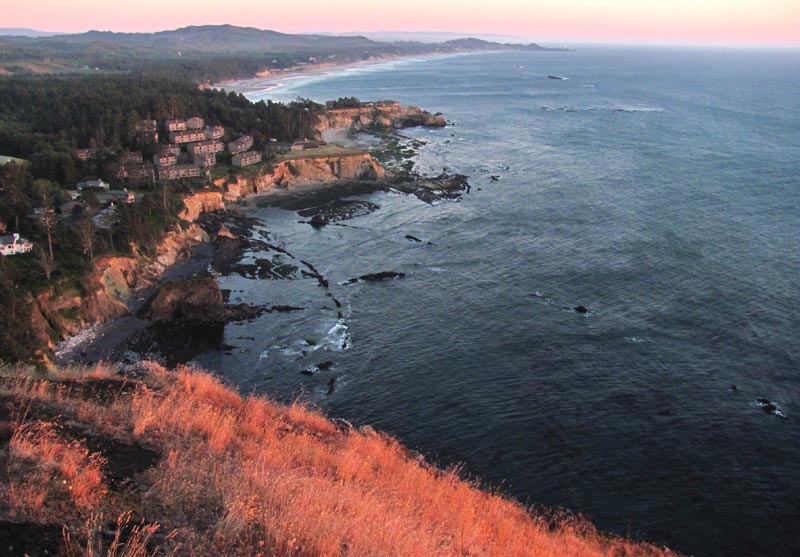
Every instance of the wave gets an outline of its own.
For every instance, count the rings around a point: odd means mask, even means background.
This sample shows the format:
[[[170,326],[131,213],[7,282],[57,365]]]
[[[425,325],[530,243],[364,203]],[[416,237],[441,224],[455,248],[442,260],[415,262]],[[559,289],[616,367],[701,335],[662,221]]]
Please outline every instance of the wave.
[[[351,347],[351,344],[349,328],[343,319],[339,319],[329,330],[322,344],[325,347],[335,351],[342,351]]]
[[[665,109],[657,107],[633,107],[627,106],[605,107],[592,106],[586,107],[556,106],[542,105],[538,108],[543,111],[554,112],[610,112],[633,113],[649,113],[666,112]]]

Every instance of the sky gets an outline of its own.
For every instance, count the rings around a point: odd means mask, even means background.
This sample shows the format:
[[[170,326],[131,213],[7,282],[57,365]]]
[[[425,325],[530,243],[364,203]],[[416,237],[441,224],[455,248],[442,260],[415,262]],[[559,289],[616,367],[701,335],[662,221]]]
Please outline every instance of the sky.
[[[394,2],[383,0],[240,0],[232,3],[219,0],[138,0],[131,2],[103,0],[2,0],[0,27],[21,27],[47,31],[82,32],[91,29],[136,32],[155,31],[194,25],[226,23],[292,33],[305,32],[439,31],[469,34],[495,34],[520,36],[543,42],[573,42],[800,45],[800,0],[403,0]]]

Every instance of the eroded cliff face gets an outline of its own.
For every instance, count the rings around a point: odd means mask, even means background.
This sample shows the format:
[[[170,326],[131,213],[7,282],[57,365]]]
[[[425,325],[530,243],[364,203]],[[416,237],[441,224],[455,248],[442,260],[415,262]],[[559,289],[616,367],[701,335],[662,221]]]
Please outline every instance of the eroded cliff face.
[[[198,192],[183,199],[185,209],[179,213],[178,217],[184,221],[195,222],[201,213],[221,210],[225,210],[225,206],[223,200],[221,192],[215,191]]]
[[[78,285],[56,285],[31,299],[31,328],[37,344],[41,347],[40,356],[46,360],[47,352],[51,351],[58,342],[77,333],[81,329],[129,314],[128,303],[131,296],[137,289],[152,285],[166,269],[189,254],[192,247],[200,243],[210,241],[209,235],[196,224],[188,224],[168,233],[157,248],[154,256],[113,256],[98,258],[91,274]]]
[[[233,202],[250,195],[274,188],[287,188],[316,183],[326,183],[347,182],[361,180],[383,180],[391,177],[375,158],[366,153],[354,155],[331,157],[311,157],[281,162],[271,167],[269,171],[250,177],[238,176],[234,178],[220,179],[214,182],[216,186],[224,189],[224,201]]]
[[[338,128],[344,128],[354,130],[388,130],[419,126],[434,127],[443,127],[447,124],[445,118],[438,114],[432,114],[417,107],[411,106],[403,106],[398,103],[392,103],[385,106],[368,106],[357,108],[328,109],[320,115],[317,131],[321,133],[327,129]]]
[[[31,309],[31,332],[40,348],[39,358],[48,362],[48,355],[58,342],[87,327],[129,314],[128,301],[137,289],[153,285],[168,268],[189,255],[193,246],[211,241],[209,235],[195,222],[202,213],[227,209],[225,204],[271,188],[299,186],[314,183],[332,183],[359,180],[381,180],[387,178],[387,172],[370,154],[362,154],[332,157],[309,157],[278,163],[256,176],[221,179],[214,183],[220,189],[198,192],[183,199],[185,207],[178,215],[185,223],[166,234],[153,255],[140,255],[134,249],[134,256],[99,257],[92,273],[78,285],[56,285],[30,299]]]

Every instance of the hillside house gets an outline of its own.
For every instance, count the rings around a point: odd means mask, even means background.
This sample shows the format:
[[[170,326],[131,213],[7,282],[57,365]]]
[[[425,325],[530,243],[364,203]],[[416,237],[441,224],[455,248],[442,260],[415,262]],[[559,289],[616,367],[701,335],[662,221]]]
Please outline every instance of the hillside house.
[[[74,153],[77,158],[82,161],[86,161],[95,159],[97,153],[96,149],[87,148],[85,149],[77,149]]]
[[[250,151],[242,153],[232,156],[232,165],[239,167],[243,167],[259,163],[262,159],[261,153],[254,151]]]
[[[213,140],[221,139],[225,133],[225,127],[216,125],[218,126],[207,126],[204,131],[206,139]]]
[[[172,166],[177,164],[177,156],[174,152],[168,151],[163,151],[158,153],[153,156],[153,162],[157,167],[161,167]]]
[[[180,155],[181,151],[181,147],[176,144],[169,144],[160,146],[158,152],[163,153],[161,152],[173,153],[176,157]]]
[[[200,117],[195,116],[187,119],[186,122],[186,128],[192,130],[199,130],[205,127],[205,123],[204,119]]]
[[[158,178],[168,180],[187,178],[200,177],[202,172],[201,168],[195,165],[174,165],[176,166],[158,167]]]
[[[303,151],[320,148],[326,146],[327,142],[319,140],[300,140],[293,143],[291,147],[291,151]]]
[[[6,235],[0,236],[0,255],[7,256],[31,252],[33,248],[33,243],[25,239],[16,233],[12,235]]]
[[[187,147],[188,152],[193,155],[204,153],[215,153],[223,151],[225,146],[222,142],[213,140],[205,140],[198,142],[189,144]]]
[[[266,149],[269,154],[273,154],[284,153],[291,151],[292,143],[286,142],[280,142],[276,140],[272,139],[267,145]]]
[[[98,190],[102,190],[109,191],[110,186],[102,180],[90,180],[88,181],[82,181],[77,184],[77,189],[80,191],[89,189]]]
[[[183,144],[195,142],[205,141],[205,134],[202,130],[200,131],[192,131],[176,132],[170,133],[170,142],[176,144]]]
[[[158,126],[156,120],[141,120],[135,124],[135,132],[137,136],[141,137],[153,142],[158,142]]]
[[[116,203],[114,204],[123,203],[130,204],[135,202],[135,194],[126,189],[124,190],[113,190],[103,193],[99,193],[95,196],[99,202],[103,204],[110,203]]]
[[[213,153],[196,153],[194,157],[193,161],[195,165],[206,168],[216,165],[216,155]]]
[[[243,135],[235,140],[228,143],[228,150],[233,154],[241,153],[248,150],[252,147],[254,142],[252,137],[249,135]]]
[[[122,164],[118,166],[115,172],[115,177],[118,179],[128,179],[139,180],[153,178],[153,168],[151,164],[128,163],[126,164]]]
[[[165,124],[168,132],[172,133],[173,132],[179,132],[187,130],[187,123],[183,120],[174,119],[172,120],[167,120]]]
[[[123,153],[120,157],[120,162],[124,164],[125,163],[143,163],[143,156],[142,152],[138,151],[132,151],[134,152]]]

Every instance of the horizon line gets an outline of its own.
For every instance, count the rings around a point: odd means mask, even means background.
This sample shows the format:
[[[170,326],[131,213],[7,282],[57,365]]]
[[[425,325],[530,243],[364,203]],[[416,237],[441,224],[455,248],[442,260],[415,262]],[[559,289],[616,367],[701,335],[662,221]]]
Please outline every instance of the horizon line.
[[[689,40],[643,39],[623,39],[592,37],[544,37],[536,38],[524,35],[474,31],[467,32],[434,30],[355,30],[351,31],[309,30],[294,32],[281,31],[275,28],[265,28],[227,23],[207,23],[186,25],[170,28],[134,31],[91,28],[79,31],[58,31],[32,27],[6,27],[0,28],[51,34],[50,36],[77,35],[92,32],[106,32],[124,34],[149,34],[173,31],[193,27],[230,27],[255,29],[261,31],[271,31],[289,35],[366,36],[373,34],[432,35],[446,35],[455,38],[467,38],[494,37],[498,41],[520,40],[519,45],[532,43],[551,43],[550,46],[567,46],[574,45],[597,46],[690,47],[723,48],[762,48],[791,49],[800,48],[800,42],[760,42],[744,41],[740,42]],[[47,36],[9,35],[0,35],[6,37],[47,38]],[[389,43],[398,41],[375,41]],[[416,41],[420,42],[440,42],[438,41]]]

